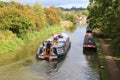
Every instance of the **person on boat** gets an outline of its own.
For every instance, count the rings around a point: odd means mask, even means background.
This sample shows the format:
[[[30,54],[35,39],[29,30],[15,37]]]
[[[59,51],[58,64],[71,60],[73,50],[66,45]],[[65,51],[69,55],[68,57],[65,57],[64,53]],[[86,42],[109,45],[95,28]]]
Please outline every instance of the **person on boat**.
[[[60,38],[63,38],[63,35],[61,33],[57,36]]]
[[[53,38],[52,45],[56,45],[58,38],[58,36],[54,36]]]
[[[49,54],[50,54],[51,42],[49,40],[46,45],[46,53]]]
[[[44,41],[42,42],[43,48],[45,46]]]
[[[56,35],[54,38],[54,41],[57,41],[58,39],[58,37]]]

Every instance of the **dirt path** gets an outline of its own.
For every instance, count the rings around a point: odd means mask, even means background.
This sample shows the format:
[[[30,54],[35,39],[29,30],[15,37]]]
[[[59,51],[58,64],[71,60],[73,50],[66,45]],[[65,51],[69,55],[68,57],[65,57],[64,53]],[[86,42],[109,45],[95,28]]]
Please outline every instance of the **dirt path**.
[[[116,60],[115,62],[113,55],[112,57],[112,52],[108,44],[105,43],[104,39],[100,39],[101,44],[103,49],[104,57],[105,55],[106,62],[108,66],[109,73],[110,77],[110,80],[120,80],[120,70],[118,66],[117,65]]]

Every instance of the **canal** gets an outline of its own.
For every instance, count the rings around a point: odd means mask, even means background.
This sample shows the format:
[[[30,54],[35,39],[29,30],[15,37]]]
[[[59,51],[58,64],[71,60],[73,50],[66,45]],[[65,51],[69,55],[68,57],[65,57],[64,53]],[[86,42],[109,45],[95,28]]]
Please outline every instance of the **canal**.
[[[75,28],[76,29],[66,31],[67,33],[70,37],[71,42],[71,46],[66,56],[60,60],[52,62],[42,61],[37,61],[35,57],[35,55],[27,58],[25,59],[19,60],[21,61],[14,62],[10,64],[2,66],[0,66],[0,80],[100,80],[99,76],[98,63],[97,56],[95,55],[87,55],[83,54],[83,44],[84,36],[86,31],[86,27],[84,26],[79,26]]]

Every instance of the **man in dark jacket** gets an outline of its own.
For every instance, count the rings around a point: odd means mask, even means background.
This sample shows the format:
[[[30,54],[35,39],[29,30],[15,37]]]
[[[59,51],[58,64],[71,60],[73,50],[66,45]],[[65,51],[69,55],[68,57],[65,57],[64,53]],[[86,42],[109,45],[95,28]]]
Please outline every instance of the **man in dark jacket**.
[[[51,43],[52,42],[48,41],[46,46],[46,50],[47,54],[50,54]]]

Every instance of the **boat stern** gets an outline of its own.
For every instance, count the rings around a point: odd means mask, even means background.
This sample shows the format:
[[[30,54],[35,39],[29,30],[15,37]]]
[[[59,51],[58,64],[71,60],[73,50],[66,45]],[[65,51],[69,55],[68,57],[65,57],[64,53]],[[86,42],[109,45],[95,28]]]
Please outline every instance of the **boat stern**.
[[[37,55],[39,60],[45,60],[50,61],[57,60],[58,56],[54,53],[54,49],[52,48],[50,48],[50,52],[49,55],[46,51],[46,47],[41,47],[39,50],[38,54]]]

